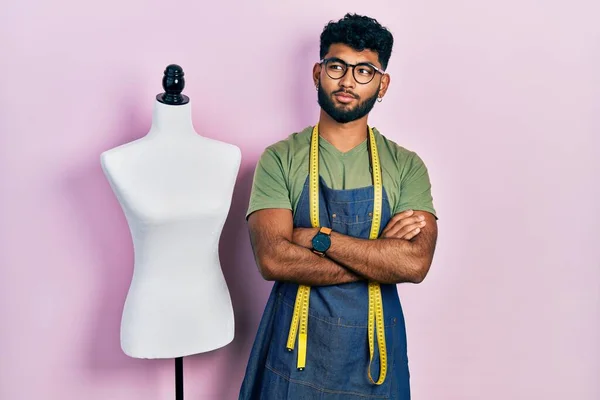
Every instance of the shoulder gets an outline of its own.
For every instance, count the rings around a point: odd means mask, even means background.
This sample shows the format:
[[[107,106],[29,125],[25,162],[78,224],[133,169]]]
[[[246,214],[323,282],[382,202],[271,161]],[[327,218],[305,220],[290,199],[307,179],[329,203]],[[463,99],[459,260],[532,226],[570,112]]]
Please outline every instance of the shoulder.
[[[199,146],[207,148],[211,151],[216,151],[221,156],[236,159],[241,159],[241,149],[237,145],[230,143],[221,141],[203,136],[198,135],[196,138]]]
[[[100,161],[103,169],[107,170],[115,166],[119,166],[137,153],[142,152],[145,144],[148,141],[143,137],[132,141],[125,143],[113,148],[103,151],[100,155]]]
[[[292,157],[302,150],[309,148],[310,140],[310,135],[312,131],[312,126],[309,126],[300,131],[291,134],[285,138],[270,145],[265,149],[261,157],[261,158],[268,157],[275,157],[283,160]]]
[[[389,155],[398,165],[400,167],[414,163],[415,161],[422,162],[418,154],[414,151],[400,145],[394,141],[388,138],[375,128],[373,129],[376,139],[378,146],[381,150]]]

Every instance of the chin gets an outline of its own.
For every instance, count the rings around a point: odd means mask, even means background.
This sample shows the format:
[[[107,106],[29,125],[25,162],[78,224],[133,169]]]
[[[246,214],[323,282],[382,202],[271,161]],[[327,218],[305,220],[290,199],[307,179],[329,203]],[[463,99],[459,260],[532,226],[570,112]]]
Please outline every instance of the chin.
[[[338,103],[335,108],[338,110],[346,112],[352,111],[358,107],[357,105],[353,105],[352,103],[346,104],[342,103]]]
[[[354,121],[355,120],[350,120],[343,118],[341,119],[332,117],[337,123],[342,124],[346,124]]]

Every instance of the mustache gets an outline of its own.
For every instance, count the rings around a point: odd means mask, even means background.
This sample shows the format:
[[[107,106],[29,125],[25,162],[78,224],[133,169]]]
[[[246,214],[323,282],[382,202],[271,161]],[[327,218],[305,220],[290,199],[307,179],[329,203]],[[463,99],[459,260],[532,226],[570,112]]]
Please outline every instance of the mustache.
[[[337,95],[335,94],[341,93],[352,96],[353,97],[358,100],[359,96],[352,92],[344,89],[341,89],[333,92],[332,91],[332,95]]]

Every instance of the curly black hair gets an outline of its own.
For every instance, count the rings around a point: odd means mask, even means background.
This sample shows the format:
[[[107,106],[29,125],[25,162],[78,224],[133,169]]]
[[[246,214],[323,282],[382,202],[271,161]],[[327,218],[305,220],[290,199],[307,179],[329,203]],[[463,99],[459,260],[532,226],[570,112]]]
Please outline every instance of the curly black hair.
[[[384,70],[386,69],[391,55],[393,44],[393,36],[389,30],[381,25],[377,20],[366,16],[348,13],[343,18],[336,22],[330,21],[323,30],[320,36],[320,58],[322,59],[328,52],[331,45],[337,43],[342,43],[358,51],[362,51],[368,49],[377,52],[379,60]]]

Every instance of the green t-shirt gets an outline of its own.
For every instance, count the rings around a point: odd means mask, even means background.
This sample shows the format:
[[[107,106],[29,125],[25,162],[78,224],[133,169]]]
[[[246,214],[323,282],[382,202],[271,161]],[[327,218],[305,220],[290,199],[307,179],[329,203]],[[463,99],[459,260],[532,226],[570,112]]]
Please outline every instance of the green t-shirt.
[[[255,170],[249,205],[246,218],[253,212],[261,209],[272,208],[290,209],[294,214],[308,174],[309,165],[310,140],[313,127],[309,126],[300,132],[296,133],[270,146],[262,153]],[[377,129],[373,128],[376,140],[382,171],[383,185],[389,200],[392,215],[408,209],[427,211],[437,217],[433,204],[430,181],[426,166],[417,154],[402,147],[380,134]],[[335,190],[355,189],[372,185],[367,144],[367,140],[345,153],[339,151],[331,144],[321,137],[319,141],[319,173],[328,187]]]

